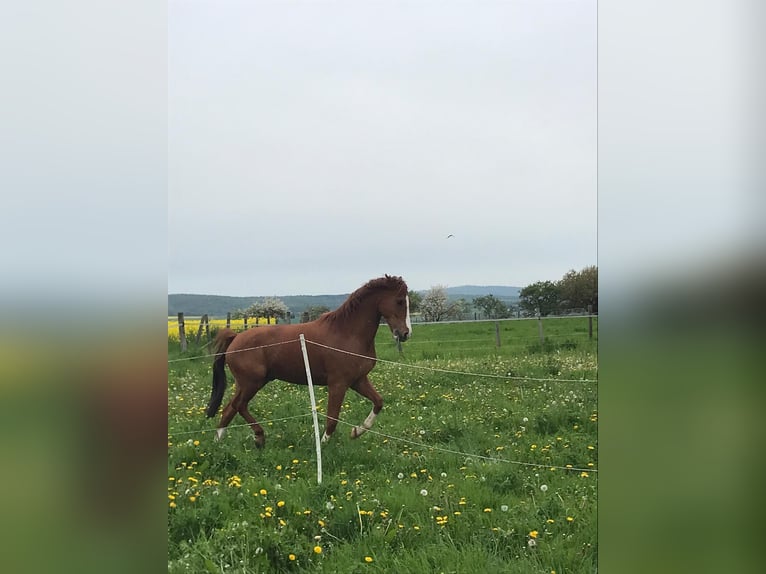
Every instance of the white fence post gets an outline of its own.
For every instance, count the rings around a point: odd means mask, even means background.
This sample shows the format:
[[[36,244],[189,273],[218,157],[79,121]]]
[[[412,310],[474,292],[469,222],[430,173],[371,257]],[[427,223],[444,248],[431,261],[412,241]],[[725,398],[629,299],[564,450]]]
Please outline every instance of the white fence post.
[[[311,373],[309,363],[304,335],[300,334],[300,340],[307,378],[310,397],[315,437],[317,460],[317,481],[320,485],[322,481],[322,471],[321,448],[316,404]]]

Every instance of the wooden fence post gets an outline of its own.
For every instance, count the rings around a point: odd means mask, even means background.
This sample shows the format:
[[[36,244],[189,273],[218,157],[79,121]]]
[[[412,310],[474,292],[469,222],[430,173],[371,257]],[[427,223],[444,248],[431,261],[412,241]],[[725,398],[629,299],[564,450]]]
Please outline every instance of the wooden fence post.
[[[227,312],[226,327],[228,329],[232,328],[231,327],[231,313],[229,312]]]
[[[544,333],[542,321],[542,316],[539,309],[537,311],[538,325],[539,331],[540,345],[544,344]]]
[[[593,336],[593,321],[592,310],[592,306],[590,303],[588,306],[588,312],[589,316],[588,319],[589,325],[588,329],[589,335],[589,340],[592,340]]]
[[[207,317],[207,312],[199,319],[199,326],[197,329],[197,337],[194,341],[195,344],[199,345],[199,342],[202,337],[202,329],[205,329],[205,334],[209,342],[210,338],[210,323]]]
[[[180,342],[181,352],[185,352],[187,349],[187,344],[185,332],[184,317],[183,312],[179,312],[178,315],[179,340]]]
[[[245,330],[246,331],[248,327],[248,323],[247,318],[248,320],[247,314],[243,315],[243,330]]]
[[[499,322],[495,320],[495,332],[496,346],[498,349],[501,345],[500,333],[499,328]]]

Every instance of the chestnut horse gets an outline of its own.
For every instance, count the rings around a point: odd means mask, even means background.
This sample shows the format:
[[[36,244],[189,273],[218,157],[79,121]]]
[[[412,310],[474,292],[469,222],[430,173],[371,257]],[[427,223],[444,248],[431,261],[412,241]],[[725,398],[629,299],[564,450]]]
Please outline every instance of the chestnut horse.
[[[351,294],[338,309],[308,323],[267,326],[251,329],[237,334],[229,329],[223,329],[216,338],[216,357],[213,363],[213,380],[211,397],[206,413],[209,418],[215,416],[222,402],[227,382],[224,366],[228,365],[237,385],[232,399],[224,408],[215,439],[220,440],[237,412],[249,423],[255,434],[256,445],[262,447],[265,442],[264,430],[248,410],[248,403],[267,382],[276,379],[303,385],[308,384],[299,338],[304,333],[313,384],[328,387],[327,419],[322,442],[326,442],[335,430],[346,391],[350,388],[373,402],[372,410],[362,424],[352,428],[351,437],[356,438],[372,427],[375,418],[383,408],[383,400],[367,376],[376,364],[374,341],[381,319],[385,318],[396,342],[405,341],[411,335],[408,289],[402,278],[387,275],[368,282]]]

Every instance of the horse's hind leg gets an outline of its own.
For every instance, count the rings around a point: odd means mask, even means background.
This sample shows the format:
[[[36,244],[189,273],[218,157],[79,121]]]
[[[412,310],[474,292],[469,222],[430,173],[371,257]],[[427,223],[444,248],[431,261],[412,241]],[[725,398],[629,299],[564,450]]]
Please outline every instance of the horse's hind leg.
[[[357,438],[366,432],[373,426],[375,418],[379,414],[383,407],[383,399],[366,376],[364,378],[350,387],[364,397],[368,399],[373,403],[373,407],[371,411],[364,421],[361,426],[354,426],[351,431],[351,438]]]
[[[258,448],[264,447],[265,441],[265,434],[263,429],[247,408],[250,401],[261,388],[265,385],[265,381],[251,384],[242,392],[239,402],[236,404],[237,411],[250,425],[255,435],[255,443]]]
[[[258,391],[264,386],[265,382],[255,382],[249,381],[243,384],[237,380],[235,393],[231,400],[224,408],[220,422],[217,430],[215,439],[218,440],[222,439],[226,432],[226,428],[237,413],[241,414],[250,425],[256,435],[256,444],[261,447],[264,442],[264,431],[247,409],[248,403]]]

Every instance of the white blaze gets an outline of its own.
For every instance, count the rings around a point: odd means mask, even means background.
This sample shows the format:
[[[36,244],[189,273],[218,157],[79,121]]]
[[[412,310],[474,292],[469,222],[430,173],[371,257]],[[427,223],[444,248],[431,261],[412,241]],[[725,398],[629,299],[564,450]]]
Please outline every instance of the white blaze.
[[[412,326],[411,323],[409,305],[409,298],[410,297],[406,296],[406,319],[405,321],[411,337],[412,330]]]

